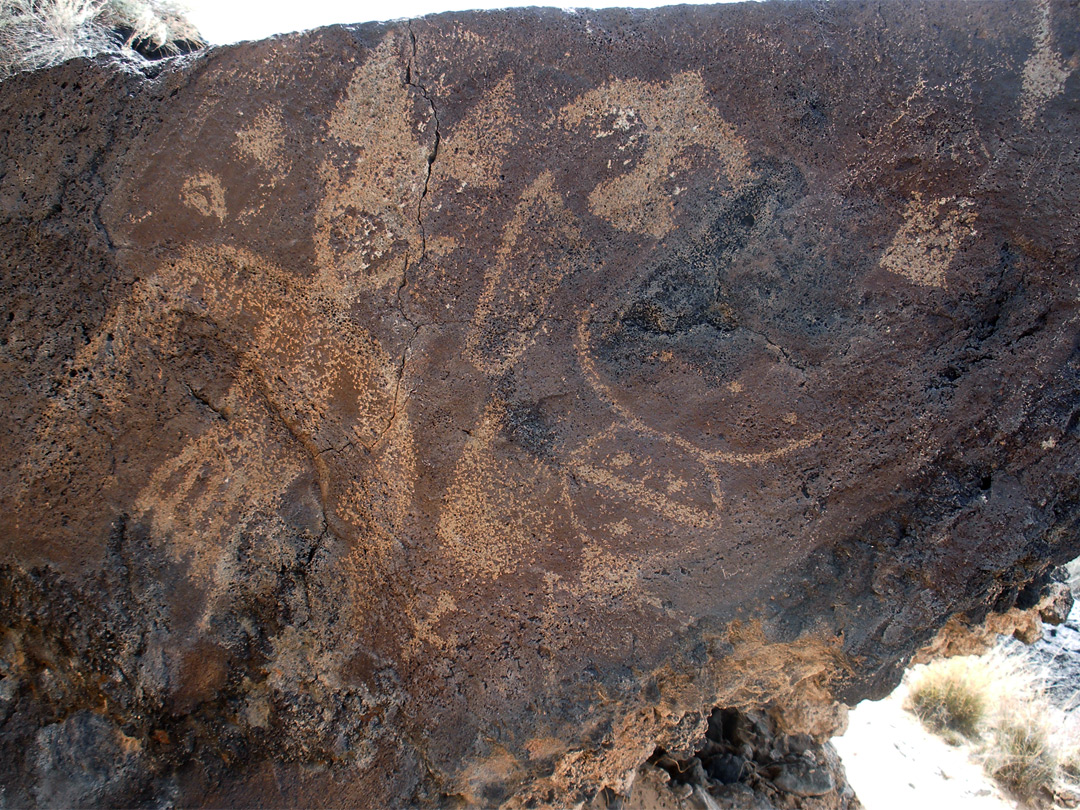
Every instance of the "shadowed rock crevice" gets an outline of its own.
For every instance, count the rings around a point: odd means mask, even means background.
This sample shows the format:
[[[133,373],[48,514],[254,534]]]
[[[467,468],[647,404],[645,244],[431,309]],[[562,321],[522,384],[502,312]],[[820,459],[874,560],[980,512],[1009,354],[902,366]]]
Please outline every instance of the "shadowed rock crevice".
[[[735,709],[715,709],[710,716],[702,745],[690,758],[679,759],[658,748],[638,774],[638,783],[621,806],[626,809],[662,806],[664,800],[679,807],[713,806],[726,807],[753,807],[765,810],[811,806],[822,809],[858,810],[861,806],[846,781],[842,764],[826,738],[818,739],[804,732],[789,734],[782,731],[775,719],[760,711],[745,713]]]

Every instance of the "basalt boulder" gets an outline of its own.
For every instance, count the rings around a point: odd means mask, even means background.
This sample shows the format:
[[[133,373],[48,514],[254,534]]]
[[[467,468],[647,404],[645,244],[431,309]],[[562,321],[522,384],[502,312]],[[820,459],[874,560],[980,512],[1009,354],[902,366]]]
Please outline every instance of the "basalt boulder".
[[[886,693],[906,661],[955,615],[969,624],[1010,608],[1080,550],[1080,10],[1075,2],[836,2],[568,12],[527,9],[325,29],[140,65],[113,59],[79,60],[0,83],[0,766],[5,804],[24,805],[563,806],[627,794],[636,769],[693,757],[713,715],[768,718],[769,740],[825,739],[840,723],[834,705]],[[830,779],[825,756],[784,750],[761,773],[810,796]],[[714,739],[709,768],[727,778],[756,752]]]

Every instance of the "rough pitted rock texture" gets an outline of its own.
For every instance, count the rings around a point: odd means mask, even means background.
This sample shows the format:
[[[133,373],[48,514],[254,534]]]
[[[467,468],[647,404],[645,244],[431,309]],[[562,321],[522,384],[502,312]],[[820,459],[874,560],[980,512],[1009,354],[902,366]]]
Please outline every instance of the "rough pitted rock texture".
[[[626,801],[607,801],[606,806],[630,810],[760,810],[861,810],[861,806],[847,782],[844,768],[831,744],[804,732],[788,734],[773,713],[758,711],[744,712],[734,709],[716,709],[709,717],[704,737],[694,755],[685,759],[677,759],[660,749],[639,769]],[[602,803],[594,799],[594,807]]]
[[[680,761],[697,751],[713,707],[784,716],[784,734],[818,734],[833,702],[883,694],[906,659],[954,614],[975,622],[1080,550],[1080,300],[1080,27],[1076,2],[827,2],[568,13],[538,10],[443,15],[405,23],[336,28],[213,50],[150,67],[85,59],[0,84],[0,498],[0,772],[8,805],[563,806],[629,790],[634,771],[659,750]]]

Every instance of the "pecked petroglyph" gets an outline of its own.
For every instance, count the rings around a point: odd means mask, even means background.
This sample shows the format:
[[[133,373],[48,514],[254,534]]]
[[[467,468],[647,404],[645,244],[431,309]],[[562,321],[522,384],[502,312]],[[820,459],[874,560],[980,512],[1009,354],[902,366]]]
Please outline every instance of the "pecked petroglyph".
[[[551,545],[557,538],[572,536],[570,506],[560,475],[540,460],[524,458],[505,459],[498,446],[506,442],[503,433],[502,404],[496,401],[489,406],[481,420],[473,429],[462,456],[456,466],[439,522],[438,535],[441,546],[467,576],[495,578],[531,563],[551,550]]]
[[[266,426],[263,413],[254,405],[258,397],[256,392],[241,393],[234,389],[246,387],[240,382],[229,394],[235,419],[217,423],[154,471],[135,500],[134,516],[145,519],[156,530],[170,537],[170,549],[175,558],[188,564],[191,577],[197,581],[214,581],[217,586],[227,585],[229,578],[218,570],[222,563],[231,557],[234,533],[264,519],[260,514],[273,509],[293,481],[305,473],[305,468]],[[254,468],[244,462],[252,453],[268,460],[266,465]]]
[[[124,380],[144,359],[132,353],[134,325],[167,352],[173,351],[181,324],[192,317],[230,325],[224,333],[237,357],[244,358],[244,371],[216,401],[189,386],[190,395],[218,414],[219,419],[151,474],[135,500],[135,512],[169,538],[173,554],[191,564],[194,577],[207,577],[217,564],[236,526],[272,509],[296,478],[327,463],[319,457],[324,451],[369,448],[384,439],[377,462],[405,489],[383,504],[392,521],[401,518],[412,463],[411,436],[405,416],[390,423],[398,405],[397,364],[364,329],[341,319],[341,299],[315,285],[304,285],[252,253],[225,248],[190,252],[182,261],[162,265],[154,277],[138,284],[128,299],[120,304],[79,359],[87,365],[103,352],[112,361],[111,375]],[[27,461],[38,469],[65,468],[72,460],[58,450],[72,429],[71,408],[97,396],[104,407],[119,411],[128,395],[124,390],[96,393],[100,383],[78,377],[42,423]],[[326,490],[324,506],[358,533],[367,530],[370,493],[354,489],[341,492]],[[287,447],[287,438],[264,430],[268,420],[279,419],[312,455],[308,462],[297,464]],[[389,540],[372,537],[384,549],[368,560],[367,570],[379,569],[395,550]],[[251,468],[243,461],[253,453],[269,460],[266,467]]]
[[[344,323],[343,316],[347,301],[337,289],[324,290],[321,277],[312,285],[304,285],[251,253],[225,250],[219,252],[191,253],[186,261],[160,268],[158,278],[174,294],[219,322],[232,322],[247,328],[238,337],[237,349],[256,360],[264,376],[265,386],[278,398],[282,414],[288,415],[291,429],[309,438],[316,450],[326,450],[353,441],[370,447],[388,427],[396,393],[397,369],[395,362],[360,325]]]
[[[885,689],[920,640],[955,613],[975,615],[1040,587],[1051,563],[1076,555],[1076,18],[1059,2],[984,0],[958,14],[939,3],[891,2],[868,10],[857,2],[563,13],[551,9],[445,15],[399,23],[334,28],[243,44],[143,71],[113,60],[80,60],[0,82],[0,617],[15,708],[5,724],[4,796],[18,806],[38,805],[65,765],[109,738],[136,740],[141,763],[104,783],[73,765],[67,783],[82,792],[67,804],[428,806],[452,798],[500,807],[587,805],[603,787],[625,787],[655,750],[701,750],[693,741],[715,706],[771,707],[790,718]]]
[[[292,159],[289,154],[285,139],[285,126],[281,107],[272,105],[261,112],[251,125],[239,130],[236,135],[236,152],[241,159],[255,161],[269,176],[268,186],[272,188],[283,180],[292,169]]]
[[[811,432],[799,438],[787,440],[778,445],[749,452],[735,452],[718,449],[708,449],[683,436],[650,426],[642,414],[636,413],[624,404],[608,382],[604,380],[591,354],[591,338],[589,324],[589,313],[585,311],[578,322],[575,350],[586,379],[592,389],[602,401],[616,413],[625,425],[645,436],[670,442],[676,447],[704,464],[753,465],[772,460],[811,446],[822,437],[822,432]],[[751,383],[741,380],[732,380],[726,385],[734,393],[742,394]],[[798,421],[789,417],[784,422],[793,425]]]
[[[570,455],[569,464],[575,475],[627,504],[620,513],[620,521],[632,526],[639,510],[649,514],[657,514],[674,523],[687,527],[716,530],[720,528],[723,508],[723,493],[718,471],[714,466],[702,464],[699,459],[686,459],[682,452],[672,460],[664,455],[663,439],[647,454],[631,457],[621,448],[647,440],[633,426],[617,421],[588,440]],[[624,535],[627,530],[619,531],[613,525],[612,530],[616,536]]]
[[[220,179],[212,174],[204,172],[188,178],[184,182],[180,191],[182,202],[206,217],[216,217],[219,222],[223,223],[228,214],[225,202],[225,194]]]
[[[461,190],[470,186],[490,189],[499,186],[500,168],[514,141],[514,134],[520,123],[520,117],[514,111],[514,74],[510,72],[479,100],[466,116],[449,131],[441,148],[440,161],[437,171],[459,181]]]
[[[566,276],[573,272],[586,250],[575,217],[566,207],[554,187],[552,174],[544,172],[522,194],[511,220],[505,227],[494,265],[486,274],[482,293],[466,342],[469,357],[481,368],[492,375],[504,371],[522,355],[546,312],[551,295]]]
[[[599,183],[588,196],[591,210],[621,230],[662,238],[674,225],[674,202],[681,189],[679,182],[698,162],[695,147],[707,151],[719,169],[717,180],[737,189],[750,175],[750,164],[744,140],[711,106],[700,73],[684,72],[663,83],[634,80],[617,80],[585,94],[562,110],[559,117],[567,128],[575,129],[587,122],[593,137],[611,143],[609,170],[615,175]]]
[[[1066,64],[1059,52],[1054,50],[1053,43],[1051,9],[1049,0],[1043,0],[1039,5],[1039,21],[1034,37],[1034,50],[1025,63],[1022,74],[1021,119],[1027,125],[1032,124],[1037,114],[1048,101],[1062,92],[1067,79],[1077,67],[1076,59]]]
[[[920,285],[941,288],[948,286],[946,274],[957,252],[966,240],[974,236],[974,226],[977,216],[972,199],[952,197],[924,200],[921,193],[916,192],[905,209],[903,223],[879,261],[880,267]]]
[[[388,34],[355,72],[344,97],[330,116],[327,129],[338,150],[319,167],[319,179],[325,190],[315,217],[315,243],[318,268],[331,284],[353,292],[376,290],[399,281],[409,258],[420,259],[423,237],[418,220],[418,206],[426,183],[434,133],[433,116],[416,123],[417,95],[404,82],[400,51],[407,45],[402,37]]]

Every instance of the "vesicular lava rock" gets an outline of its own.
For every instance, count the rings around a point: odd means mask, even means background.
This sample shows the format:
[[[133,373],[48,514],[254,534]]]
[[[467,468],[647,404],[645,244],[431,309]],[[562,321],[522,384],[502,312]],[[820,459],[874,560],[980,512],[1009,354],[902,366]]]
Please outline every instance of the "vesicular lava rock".
[[[618,794],[656,749],[687,757],[715,706],[779,717],[784,734],[829,735],[821,711],[888,690],[905,660],[954,614],[975,622],[1080,550],[1080,299],[1080,13],[1075,2],[842,2],[635,10],[469,13],[308,33],[218,49],[151,67],[85,59],[0,84],[0,363],[2,367],[0,758],[5,801],[13,805],[285,805],[574,804],[606,786]]]

